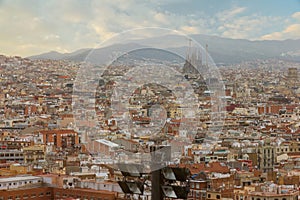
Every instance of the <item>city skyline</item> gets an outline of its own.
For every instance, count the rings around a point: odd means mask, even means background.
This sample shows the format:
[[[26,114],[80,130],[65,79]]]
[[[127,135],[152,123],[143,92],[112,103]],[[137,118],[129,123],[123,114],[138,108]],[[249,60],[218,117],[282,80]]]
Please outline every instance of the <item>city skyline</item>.
[[[76,1],[49,1],[45,2],[41,1],[6,1],[0,1],[0,12],[1,16],[0,23],[2,29],[0,36],[2,40],[0,48],[0,54],[9,55],[29,56],[50,51],[57,51],[63,53],[71,52],[83,48],[88,48],[93,47],[116,34],[130,29],[148,27],[158,27],[176,30],[184,34],[199,34],[214,35],[227,38],[257,40],[275,40],[296,39],[300,39],[300,1],[236,1],[232,0],[224,1],[184,1],[163,1],[165,2],[153,1],[144,2],[136,1]],[[148,36],[146,31],[141,37]]]
[[[27,0],[0,0],[0,159],[0,200],[51,200],[164,200],[168,199],[205,200],[300,200],[300,0],[247,0],[166,0],[162,2],[155,0],[142,1],[136,0],[62,0]]]

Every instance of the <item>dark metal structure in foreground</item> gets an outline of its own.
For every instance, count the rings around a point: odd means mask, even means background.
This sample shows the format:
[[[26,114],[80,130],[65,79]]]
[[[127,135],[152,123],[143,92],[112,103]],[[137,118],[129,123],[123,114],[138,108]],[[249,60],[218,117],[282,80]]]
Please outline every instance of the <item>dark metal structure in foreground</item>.
[[[186,168],[173,167],[167,166],[171,159],[171,146],[156,145],[150,147],[151,159],[151,200],[162,200],[166,197],[167,198],[180,199],[187,199],[189,191],[189,185],[190,171]],[[119,163],[118,167],[124,177],[124,181],[118,181],[118,183],[124,193],[129,195],[133,195],[135,194],[140,195],[144,195],[144,188],[146,184],[146,179],[144,175],[143,166],[139,164],[131,164]]]

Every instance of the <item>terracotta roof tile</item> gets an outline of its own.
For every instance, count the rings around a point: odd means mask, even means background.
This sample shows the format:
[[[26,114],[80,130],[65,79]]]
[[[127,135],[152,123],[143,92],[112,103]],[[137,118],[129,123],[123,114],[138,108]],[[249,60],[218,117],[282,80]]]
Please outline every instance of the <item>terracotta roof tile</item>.
[[[189,169],[191,172],[191,174],[197,174],[201,172],[205,172],[210,173],[214,172],[221,173],[229,173],[230,171],[229,167],[223,163],[217,162],[211,162],[213,163],[203,164],[205,163],[189,164],[179,164],[178,168],[179,167],[185,168],[183,167],[189,168]],[[174,166],[173,164],[172,166]]]

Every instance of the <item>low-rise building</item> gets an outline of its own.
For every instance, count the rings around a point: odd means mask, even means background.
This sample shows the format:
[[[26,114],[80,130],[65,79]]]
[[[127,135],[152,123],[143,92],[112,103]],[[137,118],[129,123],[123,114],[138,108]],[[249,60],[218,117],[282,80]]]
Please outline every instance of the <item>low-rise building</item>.
[[[25,147],[23,148],[24,162],[25,164],[29,164],[38,165],[38,162],[42,160],[45,160],[45,154],[46,150],[45,145],[32,145],[34,146]]]
[[[34,176],[28,175],[30,176],[20,176],[4,178],[0,178],[0,190],[4,190],[15,189],[30,185],[37,184],[41,184],[43,179],[40,177]]]

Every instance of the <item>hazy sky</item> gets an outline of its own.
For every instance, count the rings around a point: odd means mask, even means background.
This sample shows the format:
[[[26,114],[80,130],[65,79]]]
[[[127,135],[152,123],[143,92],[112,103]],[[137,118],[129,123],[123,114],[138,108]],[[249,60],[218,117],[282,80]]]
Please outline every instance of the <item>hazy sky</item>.
[[[300,0],[164,0],[68,0],[0,0],[0,54],[28,56],[49,51],[69,52],[82,48],[92,47],[116,33],[130,29],[145,27],[158,27],[174,29],[186,34],[194,34],[198,33],[233,38],[240,38],[254,40],[300,39]]]

